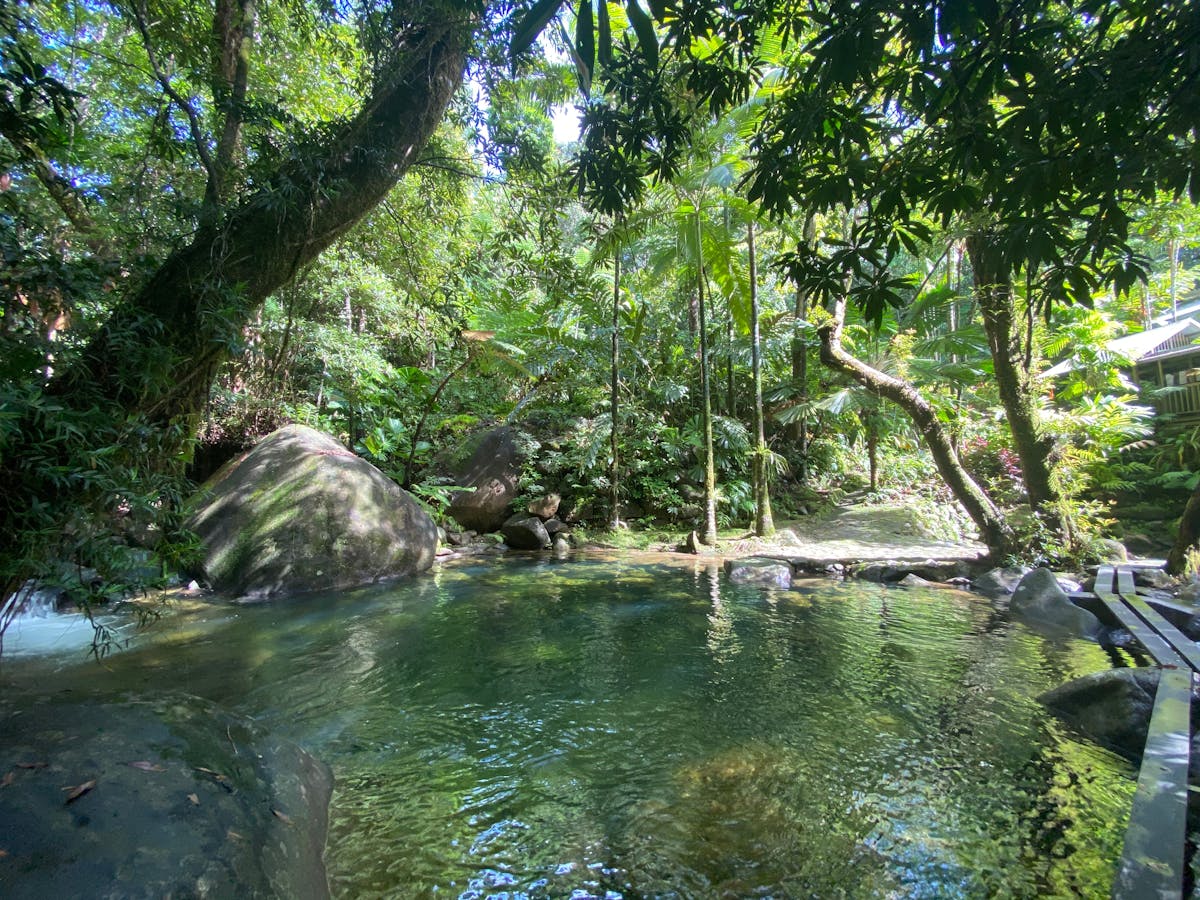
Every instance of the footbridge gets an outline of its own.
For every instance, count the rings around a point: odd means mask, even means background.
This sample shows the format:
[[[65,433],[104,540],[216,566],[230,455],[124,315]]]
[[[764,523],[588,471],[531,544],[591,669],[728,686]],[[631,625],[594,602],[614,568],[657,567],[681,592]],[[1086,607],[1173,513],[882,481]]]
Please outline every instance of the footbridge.
[[[1133,566],[1102,566],[1098,573],[1093,594],[1079,596],[1132,634],[1159,669],[1160,675],[1119,868],[1111,895],[1118,900],[1162,900],[1181,897],[1184,883],[1191,725],[1191,702],[1194,674],[1200,671],[1200,648],[1136,590]]]

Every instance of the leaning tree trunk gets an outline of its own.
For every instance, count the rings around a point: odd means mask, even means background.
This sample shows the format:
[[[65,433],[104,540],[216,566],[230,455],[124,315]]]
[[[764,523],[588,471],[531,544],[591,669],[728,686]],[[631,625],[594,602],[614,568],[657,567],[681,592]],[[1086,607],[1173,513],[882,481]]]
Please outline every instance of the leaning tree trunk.
[[[1031,507],[1038,515],[1061,514],[1055,507],[1059,498],[1052,481],[1051,458],[1054,448],[1054,438],[1040,433],[1035,414],[1035,396],[1029,372],[1025,364],[1020,329],[1015,314],[1015,298],[1002,250],[993,236],[986,233],[975,233],[966,238],[966,247],[973,271],[977,297],[990,350],[997,387],[1021,466],[1023,480]]]
[[[378,74],[372,92],[356,116],[307,157],[290,163],[214,222],[200,227],[190,242],[171,255],[144,285],[121,303],[88,346],[46,387],[45,404],[35,405],[0,457],[0,480],[8,493],[0,507],[0,600],[28,578],[39,576],[53,551],[36,543],[46,526],[37,510],[71,510],[81,506],[92,486],[86,477],[69,481],[52,475],[56,462],[29,458],[25,443],[45,446],[43,406],[57,407],[95,419],[102,416],[165,459],[179,451],[165,446],[188,434],[187,423],[204,408],[214,370],[240,342],[243,328],[256,314],[264,300],[378,204],[420,156],[463,78],[467,49],[476,25],[468,19],[431,8],[427,23],[409,27],[392,66]]]
[[[705,481],[704,492],[705,522],[702,543],[709,546],[715,546],[717,542],[716,509],[716,481],[708,347],[706,331],[705,270],[700,254],[702,245],[700,212],[697,204],[696,222],[697,270],[697,304],[702,404],[702,422],[705,458]]]
[[[1167,558],[1167,571],[1174,575],[1197,574],[1194,572],[1185,572],[1189,552],[1197,552],[1200,548],[1200,484],[1198,484],[1190,497],[1180,521],[1177,539]]]
[[[1016,537],[1000,511],[962,465],[953,448],[950,436],[938,417],[935,409],[913,385],[872,368],[846,352],[841,343],[845,312],[845,299],[835,301],[832,320],[818,329],[821,345],[820,351],[822,362],[831,368],[847,375],[876,394],[897,404],[911,419],[924,440],[944,481],[975,524],[994,558],[1000,558],[1016,550]]]
[[[212,226],[201,228],[191,242],[168,258],[151,279],[116,312],[83,354],[82,360],[51,388],[60,398],[85,393],[162,422],[199,411],[207,395],[211,375],[263,301],[378,204],[419,157],[462,79],[471,24],[442,18],[412,32],[411,42],[391,71],[381,78],[358,114],[314,156],[287,166]]]
[[[753,472],[755,512],[755,534],[761,537],[773,535],[775,531],[770,503],[768,454],[765,436],[765,421],[762,391],[760,330],[754,224],[750,221],[747,232],[751,328],[751,353],[756,441],[754,455]]]

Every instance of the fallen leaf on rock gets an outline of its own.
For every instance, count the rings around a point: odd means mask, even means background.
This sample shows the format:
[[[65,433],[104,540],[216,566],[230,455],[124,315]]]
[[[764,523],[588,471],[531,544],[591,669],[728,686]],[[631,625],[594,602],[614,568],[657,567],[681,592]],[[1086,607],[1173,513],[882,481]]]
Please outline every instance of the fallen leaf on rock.
[[[17,768],[24,769],[39,769],[48,767],[48,762],[42,761],[37,761],[35,762],[20,762],[16,763]]]
[[[290,817],[286,814],[279,810],[272,809],[272,813],[280,820],[286,824],[291,825],[292,821]]]
[[[200,806],[200,802],[197,794],[191,793],[186,796],[192,804],[196,806]]]
[[[65,802],[68,805],[90,791],[96,786],[97,782],[93,779],[85,782],[76,786],[68,786],[61,789],[68,793]]]
[[[12,771],[8,771],[0,780],[0,787],[6,787],[12,784],[15,779],[15,773]]]
[[[146,772],[161,772],[166,771],[164,767],[147,761],[135,761],[126,764],[131,767]]]

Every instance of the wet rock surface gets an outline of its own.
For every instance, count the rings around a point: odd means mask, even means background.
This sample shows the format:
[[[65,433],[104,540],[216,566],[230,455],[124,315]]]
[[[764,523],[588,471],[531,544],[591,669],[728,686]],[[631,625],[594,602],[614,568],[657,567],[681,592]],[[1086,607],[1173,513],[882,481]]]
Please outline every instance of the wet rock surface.
[[[1053,572],[1046,568],[1037,568],[1023,576],[1011,598],[1010,609],[1013,615],[1030,624],[1094,639],[1104,633],[1104,626],[1096,616],[1074,604],[1063,590]]]
[[[792,570],[789,565],[768,559],[752,559],[726,560],[725,569],[730,581],[734,583],[749,584],[788,590],[792,583]]]
[[[0,713],[0,897],[39,900],[66,898],[257,897],[323,898],[329,895],[322,858],[332,778],[328,768],[296,745],[270,736],[252,722],[198,698],[179,693],[97,703],[62,700],[4,701]]]
[[[506,521],[500,529],[505,541],[511,548],[521,550],[539,550],[549,548],[551,544],[551,539],[549,534],[539,518],[524,514],[517,514]]]
[[[1027,566],[996,568],[984,573],[972,582],[972,589],[992,599],[1000,599],[1009,596],[1015,591],[1023,576],[1031,570]]]
[[[1041,695],[1038,700],[1062,719],[1084,735],[1135,762],[1140,760],[1143,752],[1159,676],[1158,668],[1111,669],[1095,673],[1068,682]]]

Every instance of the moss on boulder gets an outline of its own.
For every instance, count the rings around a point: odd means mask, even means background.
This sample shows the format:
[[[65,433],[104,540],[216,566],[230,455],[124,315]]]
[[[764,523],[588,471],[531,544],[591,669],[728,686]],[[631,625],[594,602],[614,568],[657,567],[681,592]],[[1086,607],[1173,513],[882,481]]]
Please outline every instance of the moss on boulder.
[[[438,536],[432,519],[415,500],[375,467],[341,446],[335,439],[305,426],[291,425],[273,432],[249,452],[225,465],[203,488],[188,524],[201,538],[204,548],[203,574],[217,591],[265,599],[287,593],[347,587],[420,571],[432,565]]]

